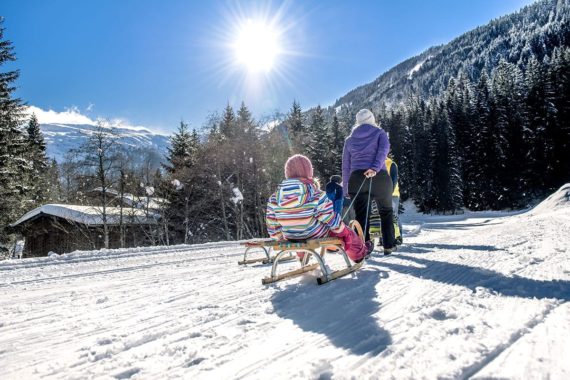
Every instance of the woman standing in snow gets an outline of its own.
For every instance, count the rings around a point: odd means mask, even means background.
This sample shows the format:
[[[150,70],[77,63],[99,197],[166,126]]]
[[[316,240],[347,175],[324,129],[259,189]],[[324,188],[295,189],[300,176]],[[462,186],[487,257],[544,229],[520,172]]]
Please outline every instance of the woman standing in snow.
[[[381,218],[382,240],[385,255],[392,253],[396,246],[394,233],[392,199],[393,186],[391,178],[386,169],[385,163],[390,147],[389,139],[385,131],[376,124],[374,114],[369,109],[361,109],[356,116],[356,124],[350,136],[346,139],[343,151],[342,172],[344,194],[354,199],[354,208],[357,220],[363,228],[370,225],[365,221],[370,209],[369,198],[375,199]],[[373,248],[373,244],[370,240],[369,228],[365,228],[365,238],[369,253]]]
[[[285,239],[290,240],[303,240],[331,236],[341,238],[345,250],[350,259],[356,262],[362,261],[366,253],[365,243],[349,228],[343,223],[340,215],[334,212],[333,204],[328,198],[325,192],[320,190],[313,177],[313,168],[309,159],[302,155],[294,155],[288,159],[285,165],[285,173],[286,179],[280,183],[277,190],[270,198],[267,206],[266,219],[267,229],[270,237],[279,240]]]

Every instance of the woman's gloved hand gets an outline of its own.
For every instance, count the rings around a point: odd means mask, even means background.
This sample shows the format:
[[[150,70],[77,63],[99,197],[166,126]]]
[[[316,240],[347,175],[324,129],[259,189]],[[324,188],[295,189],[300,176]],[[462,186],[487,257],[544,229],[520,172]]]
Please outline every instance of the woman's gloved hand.
[[[368,169],[365,173],[364,171],[364,176],[368,178],[370,178],[376,176],[377,172],[373,169]]]

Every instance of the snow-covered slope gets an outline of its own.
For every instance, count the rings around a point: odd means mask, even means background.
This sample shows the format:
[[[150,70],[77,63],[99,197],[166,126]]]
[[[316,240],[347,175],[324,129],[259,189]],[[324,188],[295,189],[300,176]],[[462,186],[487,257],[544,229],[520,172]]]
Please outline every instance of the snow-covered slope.
[[[445,44],[432,47],[418,55],[405,60],[386,71],[372,82],[357,87],[338,99],[329,109],[329,113],[343,104],[351,104],[350,110],[353,116],[360,108],[370,108],[377,111],[386,106],[390,107],[405,102],[411,95],[426,99],[441,94],[448,85],[450,77],[458,78],[462,73],[476,82],[483,71],[491,73],[503,58],[525,70],[531,56],[542,58],[546,53],[549,57],[555,48],[568,47],[569,41],[564,37],[567,29],[570,0],[544,0],[532,2],[517,12],[492,20],[488,24],[480,26],[457,37]],[[309,110],[306,114],[311,114],[314,110]],[[541,43],[530,41],[549,41]]]
[[[47,156],[61,162],[67,153],[72,149],[79,148],[87,139],[93,130],[95,124],[50,124],[42,123],[41,128],[47,144]],[[117,125],[115,129],[119,137],[120,144],[130,148],[147,148],[156,150],[161,154],[165,153],[169,143],[169,137],[165,135],[155,133],[147,129],[140,127],[136,128]]]
[[[0,379],[54,378],[88,378],[145,379],[168,378],[209,379],[378,379],[459,378],[570,379],[570,209],[563,200],[568,189],[562,188],[553,197],[562,201],[547,200],[533,211],[519,214],[475,213],[458,216],[425,216],[410,213],[404,216],[405,246],[391,257],[373,257],[357,274],[317,287],[314,274],[262,287],[260,279],[270,273],[267,265],[237,266],[243,250],[234,242],[201,245],[86,252],[0,263]],[[340,258],[330,255],[330,266],[340,265]]]

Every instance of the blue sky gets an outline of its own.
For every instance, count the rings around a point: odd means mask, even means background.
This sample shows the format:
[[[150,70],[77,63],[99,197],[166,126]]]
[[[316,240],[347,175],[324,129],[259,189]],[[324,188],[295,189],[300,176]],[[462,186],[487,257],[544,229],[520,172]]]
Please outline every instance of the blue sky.
[[[243,99],[257,118],[269,116],[276,110],[286,112],[296,98],[304,109],[320,104],[329,105],[354,87],[369,82],[394,65],[434,45],[445,43],[461,34],[493,19],[517,10],[533,0],[449,0],[305,1],[295,0],[280,2],[245,1],[121,0],[2,0],[0,14],[5,17],[6,37],[13,42],[18,60],[7,67],[20,69],[17,94],[31,105],[59,112],[74,107],[89,118],[125,119],[130,123],[169,132],[175,129],[182,118],[194,127],[200,127],[210,113],[220,110],[228,103],[237,108]],[[238,63],[232,46],[240,27],[247,20],[263,19],[273,24],[279,36],[281,51],[272,70],[262,74],[249,74],[246,67]]]

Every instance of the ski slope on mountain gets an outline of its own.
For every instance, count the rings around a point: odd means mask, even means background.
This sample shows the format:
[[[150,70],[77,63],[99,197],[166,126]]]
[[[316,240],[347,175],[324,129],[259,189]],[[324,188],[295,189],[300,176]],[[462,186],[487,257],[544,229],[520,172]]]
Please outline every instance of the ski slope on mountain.
[[[570,185],[565,186],[529,213],[474,213],[458,216],[426,216],[411,213],[404,215],[405,245],[394,255],[387,257],[374,256],[358,273],[317,287],[314,273],[262,287],[261,278],[269,274],[269,265],[237,266],[244,250],[234,241],[200,245],[83,252],[0,263],[0,379],[66,378],[145,379],[179,378],[198,379],[304,379],[533,378],[570,379]],[[333,254],[328,258],[332,267],[342,262]]]

